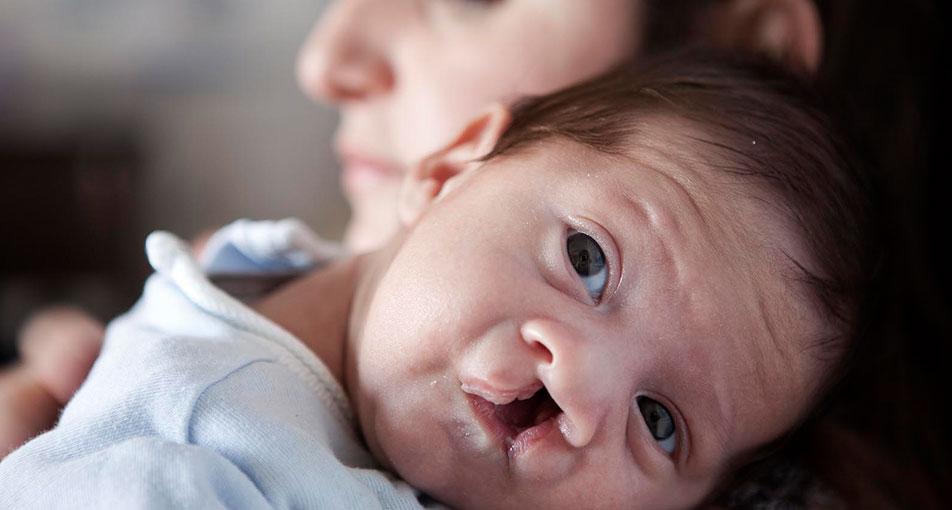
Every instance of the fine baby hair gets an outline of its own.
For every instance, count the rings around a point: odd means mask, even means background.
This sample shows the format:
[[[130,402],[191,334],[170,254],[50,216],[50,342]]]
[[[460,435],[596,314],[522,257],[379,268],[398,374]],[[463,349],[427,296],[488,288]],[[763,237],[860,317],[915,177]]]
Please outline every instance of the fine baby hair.
[[[610,154],[628,154],[644,149],[681,150],[685,164],[699,162],[722,173],[726,181],[741,185],[723,187],[723,200],[730,201],[739,194],[756,197],[767,213],[795,231],[805,250],[787,254],[788,293],[806,296],[826,323],[822,335],[808,340],[803,349],[825,366],[825,376],[816,388],[815,405],[802,413],[801,424],[814,420],[824,411],[832,389],[847,371],[853,350],[861,347],[882,254],[875,225],[872,184],[847,145],[846,136],[826,113],[821,101],[801,78],[767,61],[694,50],[683,50],[621,67],[608,75],[548,96],[527,99],[514,106],[512,123],[485,161],[526,149],[547,138],[562,137]],[[740,477],[726,476],[710,499],[736,507],[757,504],[809,505],[827,497],[813,475],[783,456],[795,441],[795,430],[735,460]],[[672,126],[659,141],[658,126]]]

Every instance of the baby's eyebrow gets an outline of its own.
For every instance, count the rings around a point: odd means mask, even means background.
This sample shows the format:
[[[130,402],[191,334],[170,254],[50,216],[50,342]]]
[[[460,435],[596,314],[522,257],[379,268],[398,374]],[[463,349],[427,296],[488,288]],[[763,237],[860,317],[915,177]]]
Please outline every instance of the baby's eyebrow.
[[[764,328],[771,343],[782,358],[786,359],[788,355],[787,349],[784,349],[773,320],[768,308],[768,304],[764,296],[762,291],[757,291],[757,300],[759,315]],[[758,374],[761,379],[761,387],[764,383],[765,374]]]
[[[658,220],[662,217],[668,218],[670,214],[661,210],[662,208],[641,197],[621,191],[608,202],[613,206],[617,203],[617,210],[621,210],[621,216],[628,219],[620,224],[612,222],[611,226],[622,227],[621,231],[626,234],[631,230],[647,230],[653,240],[661,249],[661,265],[672,273],[679,286],[682,284],[683,278],[682,266],[673,249],[668,234],[661,225],[670,220]],[[639,236],[624,235],[618,247],[622,251],[622,255],[627,255],[628,250],[636,252],[644,250],[637,250],[631,246],[631,239]],[[678,240],[674,243],[679,246],[683,246],[683,240]],[[647,225],[647,229],[640,228]],[[622,264],[626,264],[625,259]]]
[[[685,173],[697,173],[696,169],[686,169],[682,163],[657,150],[647,149],[654,157],[645,159],[643,151],[638,157],[624,155],[625,161],[636,166],[630,171],[648,171],[660,180],[661,186],[655,185],[650,187],[651,194],[647,197],[623,186],[619,187],[632,216],[639,218],[648,226],[663,250],[664,263],[670,266],[678,283],[682,284],[686,275],[680,258],[674,255],[686,247],[691,245],[689,237],[700,236],[710,241],[709,224],[702,208],[687,185],[662,168],[665,164]],[[689,207],[672,206],[670,202],[684,204]],[[648,191],[640,188],[639,192]]]
[[[690,434],[691,444],[683,465],[690,471],[705,471],[711,466],[701,466],[720,456],[726,451],[731,431],[731,402],[725,398],[723,381],[716,378],[717,368],[709,359],[699,364],[704,368],[698,372],[708,374],[707,381],[684,381],[685,371],[674,371],[682,380],[678,381],[677,387],[686,389],[677,401]],[[697,456],[701,452],[705,452],[703,456]],[[709,380],[711,384],[703,384]]]

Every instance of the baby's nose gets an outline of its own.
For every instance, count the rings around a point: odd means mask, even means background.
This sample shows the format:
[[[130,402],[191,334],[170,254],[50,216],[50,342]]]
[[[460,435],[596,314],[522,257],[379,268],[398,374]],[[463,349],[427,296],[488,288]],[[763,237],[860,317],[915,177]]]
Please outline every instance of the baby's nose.
[[[520,337],[534,355],[537,376],[546,387],[550,395],[563,412],[558,419],[559,427],[566,440],[577,449],[586,446],[594,439],[612,404],[618,398],[619,388],[625,384],[616,378],[617,374],[618,359],[614,359],[608,342],[593,335],[582,335],[569,325],[558,320],[541,318],[525,321],[520,328]]]
[[[461,366],[460,381],[463,391],[483,398],[498,405],[506,404],[514,400],[529,398],[542,388],[543,384],[536,375],[540,354],[525,343],[520,341],[518,327],[511,323],[502,323],[495,326],[471,346],[464,356]]]

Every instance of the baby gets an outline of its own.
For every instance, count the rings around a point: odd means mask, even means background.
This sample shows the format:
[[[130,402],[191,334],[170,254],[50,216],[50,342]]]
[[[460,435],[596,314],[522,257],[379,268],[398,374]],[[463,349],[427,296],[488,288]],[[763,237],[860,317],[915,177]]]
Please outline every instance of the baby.
[[[146,246],[155,270],[138,305],[110,325],[103,354],[55,429],[26,444],[0,463],[0,507],[413,508],[431,500],[459,508],[684,508],[703,502],[738,467],[757,457],[805,419],[826,390],[852,341],[864,274],[865,207],[859,183],[827,124],[792,82],[759,67],[681,54],[521,104],[512,112],[498,106],[470,124],[448,147],[424,161],[408,176],[400,203],[401,233],[379,252],[332,261],[246,306],[212,284],[184,244],[167,233],[152,234]],[[296,222],[233,225],[214,254],[283,270],[310,267],[326,250]]]

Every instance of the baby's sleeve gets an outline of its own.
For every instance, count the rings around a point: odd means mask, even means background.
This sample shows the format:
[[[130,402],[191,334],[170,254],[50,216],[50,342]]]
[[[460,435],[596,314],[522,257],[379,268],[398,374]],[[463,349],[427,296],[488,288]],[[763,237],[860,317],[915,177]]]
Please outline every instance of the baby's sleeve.
[[[189,509],[263,509],[272,507],[258,489],[234,464],[212,450],[196,445],[182,444],[156,437],[135,437],[75,456],[61,451],[64,444],[53,434],[44,436],[8,457],[0,466],[0,508],[9,509],[41,508],[48,509],[113,509],[117,508],[156,509],[176,508]]]
[[[189,434],[190,441],[218,452],[241,470],[276,508],[395,509],[421,509],[415,491],[408,485],[377,469],[375,461],[357,439],[355,431],[335,417],[317,395],[283,365],[277,362],[257,362],[242,369],[206,392],[196,405]]]
[[[281,363],[261,357],[234,368],[197,392],[185,386],[176,394],[168,384],[153,384],[151,374],[145,374],[138,391],[117,399],[101,392],[85,391],[56,428],[30,442],[0,462],[0,509],[38,508],[202,508],[256,509],[261,508],[387,508],[412,509],[421,508],[411,487],[374,468],[374,462],[353,436],[301,381]],[[102,405],[98,406],[84,400],[94,394]]]
[[[142,300],[126,315],[110,324],[104,349],[87,380],[66,407],[56,427],[21,447],[0,462],[0,509],[45,508],[234,508],[243,509],[272,508],[421,508],[411,487],[380,471],[329,392],[317,387],[302,363],[296,363],[283,347],[204,311],[162,274],[151,277]]]
[[[228,344],[207,339],[141,335],[140,341],[111,346],[97,364],[89,379],[66,408],[57,426],[52,430],[33,439],[0,462],[0,509],[41,508],[235,508],[248,509],[271,508],[260,490],[234,463],[213,449],[187,441],[196,404],[206,392],[250,362],[228,349]],[[196,361],[188,366],[178,362],[184,356]]]

